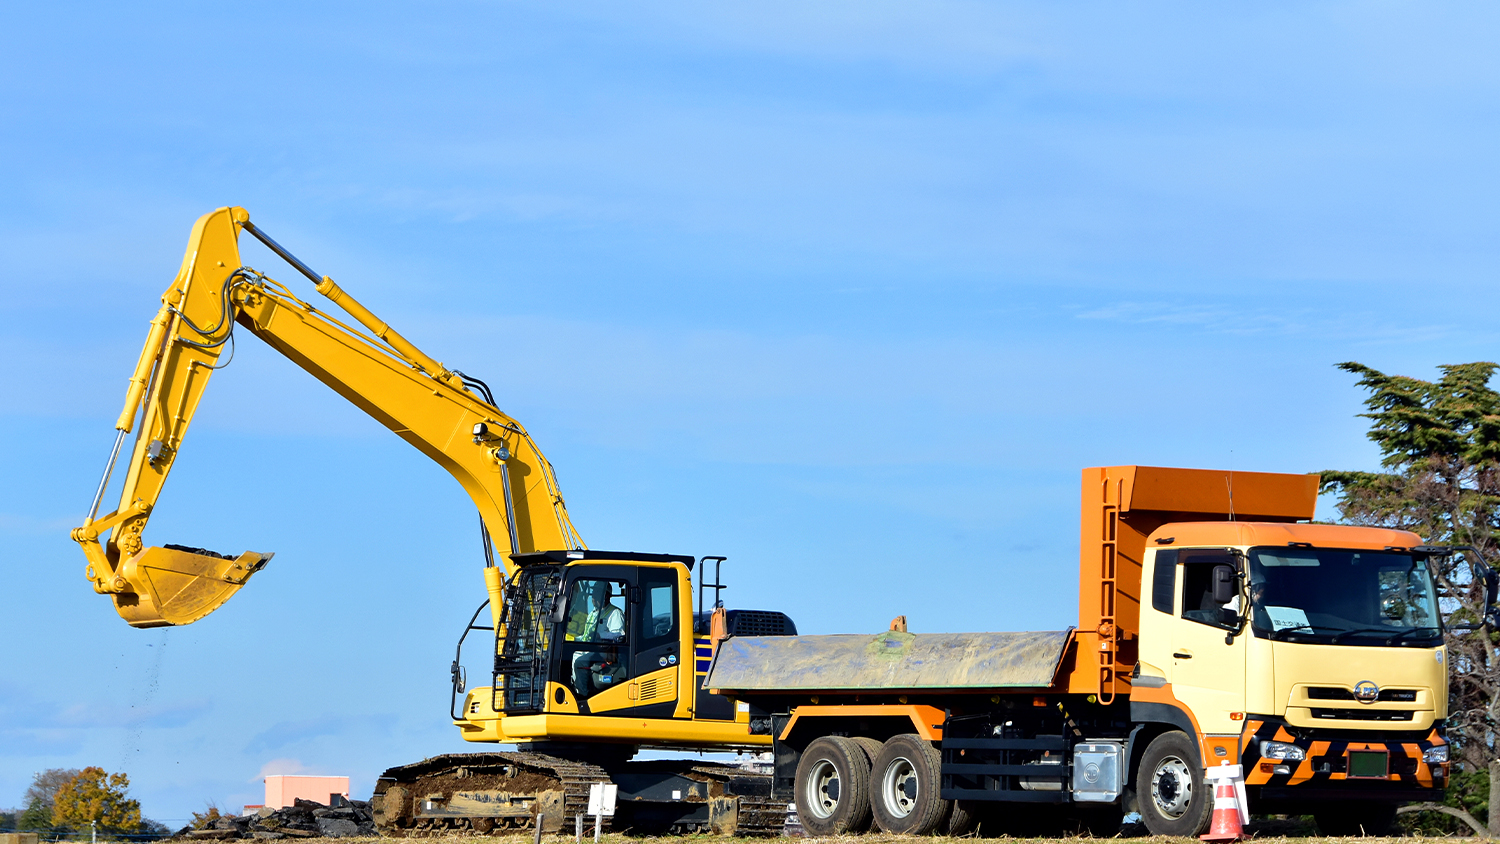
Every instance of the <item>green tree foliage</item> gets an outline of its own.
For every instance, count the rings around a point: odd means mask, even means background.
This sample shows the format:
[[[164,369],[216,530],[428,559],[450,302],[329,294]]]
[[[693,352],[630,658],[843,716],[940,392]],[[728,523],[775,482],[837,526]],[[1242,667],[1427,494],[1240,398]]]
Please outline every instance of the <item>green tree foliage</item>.
[[[22,831],[43,831],[52,829],[51,807],[42,803],[41,798],[33,798],[19,816],[17,820],[17,828]]]
[[[53,824],[60,827],[83,828],[94,822],[100,829],[115,832],[133,832],[141,829],[142,821],[139,802],[126,797],[129,781],[125,774],[110,774],[98,767],[88,767],[58,788],[54,801],[52,816]]]
[[[1429,544],[1476,546],[1493,563],[1500,552],[1500,394],[1488,386],[1497,364],[1484,362],[1439,367],[1442,376],[1434,381],[1390,375],[1350,361],[1337,366],[1359,377],[1358,385],[1368,390],[1363,417],[1372,420],[1368,437],[1380,447],[1384,472],[1330,471],[1323,473],[1322,491],[1339,495],[1338,509],[1344,523],[1414,530]],[[1433,559],[1441,606],[1447,624],[1451,676],[1448,735],[1464,771],[1483,772],[1496,752],[1496,716],[1500,706],[1500,681],[1493,633],[1450,629],[1455,625],[1483,620],[1485,585],[1468,556]]]

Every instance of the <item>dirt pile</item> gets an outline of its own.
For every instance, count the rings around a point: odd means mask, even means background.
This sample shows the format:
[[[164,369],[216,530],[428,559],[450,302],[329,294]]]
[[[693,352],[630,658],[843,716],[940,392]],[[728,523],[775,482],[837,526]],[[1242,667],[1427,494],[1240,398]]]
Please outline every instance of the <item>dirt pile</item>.
[[[336,797],[332,806],[298,798],[292,806],[279,809],[262,808],[244,816],[221,816],[202,829],[183,828],[174,838],[207,840],[244,839],[275,840],[291,838],[373,837],[377,834],[368,801],[351,801]]]

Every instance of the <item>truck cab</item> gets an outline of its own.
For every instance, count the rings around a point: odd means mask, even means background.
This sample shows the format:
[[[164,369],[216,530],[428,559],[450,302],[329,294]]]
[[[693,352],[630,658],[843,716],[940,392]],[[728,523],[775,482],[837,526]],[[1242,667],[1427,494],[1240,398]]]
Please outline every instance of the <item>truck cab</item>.
[[[1133,673],[1131,701],[1173,707],[1193,721],[1206,764],[1228,759],[1242,764],[1250,798],[1257,811],[1309,813],[1320,803],[1351,800],[1347,814],[1384,813],[1377,804],[1427,799],[1447,782],[1447,749],[1439,731],[1448,700],[1447,656],[1432,575],[1418,536],[1404,531],[1304,524],[1195,522],[1166,525],[1150,534],[1146,554],[1138,665]],[[1172,800],[1158,800],[1143,810],[1173,813]]]

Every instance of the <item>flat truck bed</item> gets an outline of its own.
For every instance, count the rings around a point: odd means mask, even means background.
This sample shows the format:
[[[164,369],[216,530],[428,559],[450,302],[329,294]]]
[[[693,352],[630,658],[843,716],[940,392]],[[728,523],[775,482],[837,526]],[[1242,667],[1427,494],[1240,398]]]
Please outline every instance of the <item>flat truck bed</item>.
[[[724,640],[715,654],[706,682],[706,687],[753,691],[984,689],[1049,687],[1053,684],[1073,631],[918,634],[891,631],[874,636],[853,634],[798,636],[735,637]]]

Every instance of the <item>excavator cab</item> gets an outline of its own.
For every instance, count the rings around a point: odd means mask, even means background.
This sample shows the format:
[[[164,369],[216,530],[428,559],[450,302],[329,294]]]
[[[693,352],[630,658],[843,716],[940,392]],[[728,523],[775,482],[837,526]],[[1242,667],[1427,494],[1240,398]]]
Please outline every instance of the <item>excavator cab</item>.
[[[508,589],[503,630],[497,643],[494,681],[494,709],[509,715],[557,712],[671,718],[676,712],[688,631],[683,625],[691,558],[664,555],[584,551],[514,554],[519,569]]]

